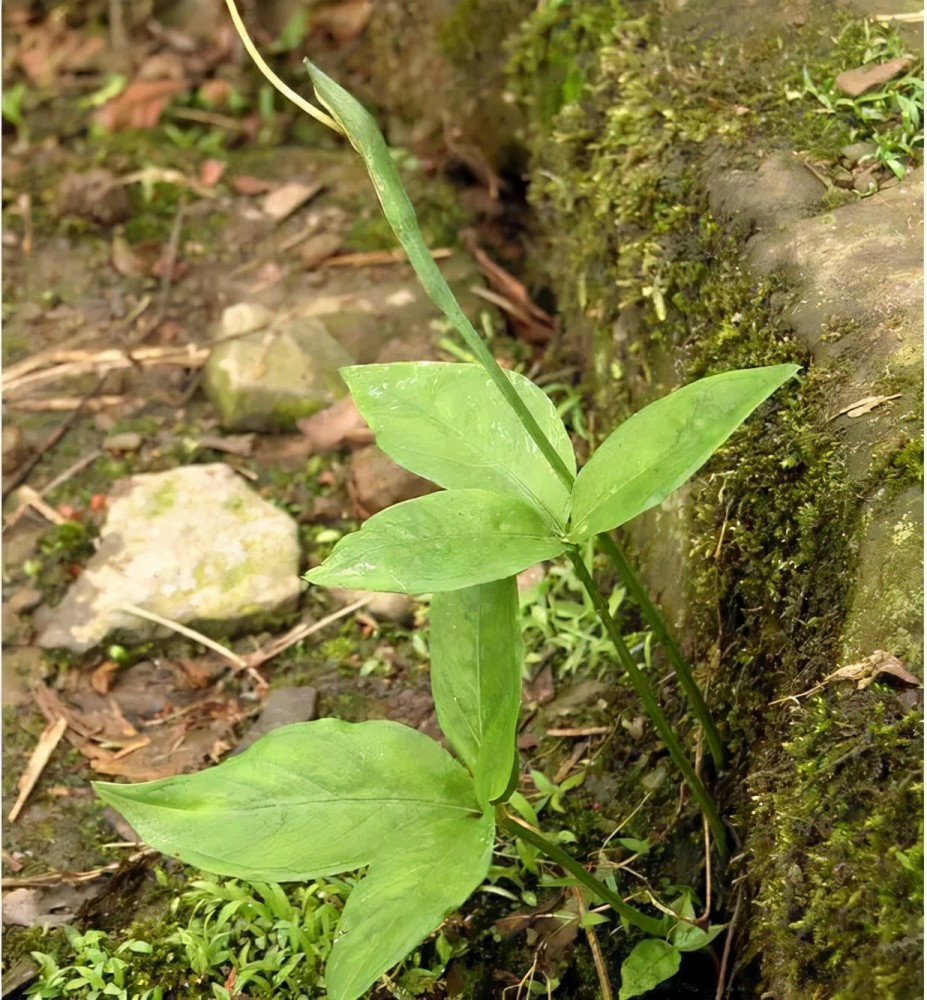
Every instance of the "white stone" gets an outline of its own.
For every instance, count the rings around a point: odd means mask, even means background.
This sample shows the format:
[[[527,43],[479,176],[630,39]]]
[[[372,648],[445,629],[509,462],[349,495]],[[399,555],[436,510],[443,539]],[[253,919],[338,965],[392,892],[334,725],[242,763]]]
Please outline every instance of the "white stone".
[[[245,335],[264,328],[270,324],[274,318],[274,314],[268,309],[260,304],[245,302],[241,302],[225,309],[222,316],[220,331],[221,337],[231,337]]]
[[[228,633],[249,625],[249,620],[293,606],[299,593],[297,526],[290,516],[261,499],[227,464],[216,464],[184,467],[168,472],[134,476],[117,484],[111,495],[97,551],[57,608],[39,610],[37,622],[41,647],[87,651],[117,631],[123,641],[143,641],[168,634],[166,630],[123,609],[125,604],[133,604],[175,622]]]

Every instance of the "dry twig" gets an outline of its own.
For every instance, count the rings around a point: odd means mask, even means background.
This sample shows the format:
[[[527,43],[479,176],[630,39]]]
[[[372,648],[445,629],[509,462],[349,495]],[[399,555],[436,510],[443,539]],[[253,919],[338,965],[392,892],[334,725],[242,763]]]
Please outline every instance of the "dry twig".
[[[321,262],[319,266],[325,268],[346,266],[359,267],[377,265],[386,265],[407,262],[408,258],[404,250],[396,249],[394,250],[362,252],[332,256]],[[433,259],[438,260],[449,258],[453,252],[450,248],[440,248],[430,251]]]
[[[45,727],[40,736],[37,744],[31,755],[26,768],[18,783],[19,793],[7,820],[12,824],[18,816],[27,799],[37,782],[62,736],[68,727],[68,723],[65,718],[59,717]]]

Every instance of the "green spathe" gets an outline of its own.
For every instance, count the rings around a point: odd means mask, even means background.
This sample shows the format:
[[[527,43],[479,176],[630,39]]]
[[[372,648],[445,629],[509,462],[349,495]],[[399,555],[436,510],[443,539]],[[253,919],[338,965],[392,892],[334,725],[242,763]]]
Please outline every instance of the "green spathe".
[[[495,826],[492,813],[478,807],[471,777],[441,746],[419,732],[392,722],[379,721],[354,724],[329,719],[283,727],[267,735],[242,754],[203,772],[135,785],[94,783],[98,796],[120,811],[150,846],[211,872],[259,881],[307,880],[369,865],[368,873],[346,903],[325,974],[331,1000],[354,1000],[387,969],[401,960],[477,887],[489,868]]]
[[[619,425],[607,438],[577,476],[572,495],[572,524],[569,534],[570,541],[579,542],[601,532],[609,531],[659,503],[691,477],[761,402],[801,369],[796,364],[780,365],[732,371],[701,379],[653,402]]]
[[[309,582],[329,586],[416,594],[454,590],[511,576],[537,562],[557,556],[564,550],[564,543],[553,535],[553,525],[533,507],[520,500],[480,489],[448,490],[397,504],[369,518],[359,531],[342,538],[324,564],[304,575]]]
[[[486,371],[479,365],[415,362],[346,367],[340,371],[362,416],[376,435],[377,445],[400,465],[446,488],[480,488],[512,496],[530,503],[561,527],[567,522],[570,491],[551,468],[519,418],[497,390]],[[549,397],[530,380],[514,372],[505,374],[570,472],[575,476],[575,457],[567,432]]]
[[[511,578],[434,596],[431,603],[431,684],[439,723],[451,746],[474,775],[477,798],[484,806],[505,796],[516,756],[515,741],[520,706],[522,657],[523,653],[516,582]]]

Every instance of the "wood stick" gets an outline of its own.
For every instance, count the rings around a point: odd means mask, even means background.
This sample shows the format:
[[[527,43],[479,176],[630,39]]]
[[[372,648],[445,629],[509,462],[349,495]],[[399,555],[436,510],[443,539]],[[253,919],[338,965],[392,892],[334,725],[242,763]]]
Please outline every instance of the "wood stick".
[[[19,781],[19,794],[9,814],[8,821],[12,824],[17,818],[29,795],[34,788],[40,776],[68,726],[67,719],[58,717],[55,721],[48,724],[40,735],[38,742],[30,757],[27,767]]]
[[[408,262],[408,257],[403,249],[352,253],[329,257],[318,265],[323,268],[346,266],[359,267],[375,265],[384,265]],[[431,256],[436,260],[449,258],[453,252],[450,248],[439,248],[431,251]]]
[[[57,396],[55,397],[46,397],[15,399],[8,399],[3,402],[6,408],[28,413],[45,412],[68,412],[77,408],[84,402],[81,397],[73,396]],[[97,397],[84,403],[85,412],[95,412],[124,403],[128,397],[122,395],[107,395]]]
[[[249,669],[255,669],[300,641],[369,604],[372,598],[364,597],[313,623],[302,623],[296,626],[283,636],[273,641],[266,647],[246,657],[246,664]]]

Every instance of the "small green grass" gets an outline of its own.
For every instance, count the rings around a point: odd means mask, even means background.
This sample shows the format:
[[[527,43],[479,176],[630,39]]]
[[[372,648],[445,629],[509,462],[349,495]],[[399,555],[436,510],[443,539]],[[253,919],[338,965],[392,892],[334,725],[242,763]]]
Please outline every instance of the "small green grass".
[[[899,179],[904,179],[908,167],[923,156],[924,85],[922,61],[907,53],[898,32],[887,25],[855,20],[847,24],[836,39],[834,51],[826,58],[810,62],[803,67],[800,85],[786,89],[786,100],[803,103],[806,121],[810,129],[808,140],[813,151],[833,158],[836,144],[864,143],[873,145],[873,151],[860,160],[860,167],[874,162],[886,167]],[[882,63],[905,56],[912,58],[912,65],[906,73],[878,88],[851,99],[836,88],[836,79],[841,71]]]
[[[120,934],[94,929],[83,933],[69,926],[51,934],[31,952],[40,972],[25,994],[31,998],[71,997],[80,1000],[114,997],[120,1000],[190,1000],[202,997],[225,1000],[244,995],[257,999],[283,996],[297,1000],[325,997],[323,972],[343,906],[358,878],[354,875],[284,886],[205,876],[190,869],[191,880],[172,900],[167,912],[154,921],[136,923]],[[432,990],[448,961],[466,947],[441,934],[423,946],[372,993],[409,999]],[[176,891],[182,883],[178,876],[155,870],[162,889]]]
[[[544,578],[523,597],[523,636],[526,647],[526,665],[530,668],[550,661],[561,678],[576,675],[599,677],[616,668],[614,650],[582,585],[569,564],[555,563],[547,569]],[[650,634],[631,629],[625,620],[625,639],[634,656],[648,666],[650,661]],[[626,594],[623,588],[614,588],[609,597],[609,611],[621,621],[627,617],[624,605]]]

